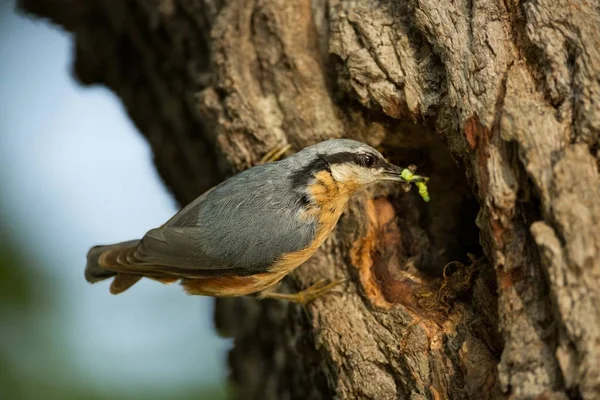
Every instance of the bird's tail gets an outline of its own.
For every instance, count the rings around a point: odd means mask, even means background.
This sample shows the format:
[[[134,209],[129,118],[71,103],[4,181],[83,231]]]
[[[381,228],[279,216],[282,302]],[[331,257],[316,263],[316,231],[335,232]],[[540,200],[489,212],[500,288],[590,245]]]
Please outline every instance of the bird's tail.
[[[133,240],[110,245],[101,245],[92,247],[88,253],[87,258],[87,263],[85,271],[85,279],[92,284],[109,278],[114,277],[109,291],[113,294],[118,294],[126,290],[141,279],[144,275],[122,272],[122,270],[127,270],[127,265],[131,265],[134,252],[140,240]]]

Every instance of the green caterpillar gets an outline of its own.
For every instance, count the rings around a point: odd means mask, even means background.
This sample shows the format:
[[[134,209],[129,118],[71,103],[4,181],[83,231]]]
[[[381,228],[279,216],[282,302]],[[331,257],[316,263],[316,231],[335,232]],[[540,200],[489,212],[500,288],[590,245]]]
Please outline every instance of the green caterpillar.
[[[405,179],[408,182],[414,183],[417,187],[419,195],[422,197],[425,202],[429,202],[430,198],[426,184],[429,178],[414,174],[413,172],[408,169],[404,169],[401,174],[401,177]]]

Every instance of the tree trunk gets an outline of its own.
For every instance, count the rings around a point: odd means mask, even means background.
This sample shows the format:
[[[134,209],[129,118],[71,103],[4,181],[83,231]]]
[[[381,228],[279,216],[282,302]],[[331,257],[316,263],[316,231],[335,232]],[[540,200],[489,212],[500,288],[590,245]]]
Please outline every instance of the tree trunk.
[[[218,300],[215,312],[219,331],[236,339],[229,360],[239,399],[327,399],[600,398],[600,53],[600,5],[590,0],[312,0],[179,0],[129,1],[21,0],[20,8],[50,19],[75,35],[74,75],[84,84],[104,84],[116,92],[153,148],[158,172],[182,205],[233,173],[253,165],[272,147],[289,143],[296,150],[327,138],[351,137],[378,147],[396,165],[416,164],[421,174],[430,176],[431,203],[424,204],[414,192],[406,193],[392,186],[379,187],[356,198],[320,251],[285,282],[302,289],[319,278],[351,278],[341,293],[327,295],[304,308],[275,301],[258,301],[250,298]]]

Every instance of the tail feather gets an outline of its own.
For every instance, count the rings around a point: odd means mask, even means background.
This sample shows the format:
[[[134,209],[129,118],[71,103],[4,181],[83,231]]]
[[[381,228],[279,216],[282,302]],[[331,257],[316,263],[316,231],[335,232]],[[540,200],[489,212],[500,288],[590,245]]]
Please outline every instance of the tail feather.
[[[91,248],[87,256],[87,263],[85,271],[85,278],[88,282],[93,283],[105,280],[110,278],[114,278],[110,287],[110,293],[114,294],[118,294],[128,289],[136,283],[143,277],[149,278],[162,283],[167,284],[178,281],[182,278],[176,275],[172,275],[156,269],[156,266],[145,263],[136,256],[137,247],[141,240],[133,240],[110,245],[101,245]]]
[[[109,288],[111,294],[120,294],[128,289],[136,283],[144,276],[138,275],[122,273],[117,273],[111,284],[110,289]]]
[[[112,277],[116,277],[111,286],[111,293],[119,293],[127,289],[141,279],[141,275],[118,273],[119,267],[133,264],[130,258],[139,242],[139,240],[132,240],[111,245],[95,246],[88,251],[85,273],[85,279],[92,284]]]

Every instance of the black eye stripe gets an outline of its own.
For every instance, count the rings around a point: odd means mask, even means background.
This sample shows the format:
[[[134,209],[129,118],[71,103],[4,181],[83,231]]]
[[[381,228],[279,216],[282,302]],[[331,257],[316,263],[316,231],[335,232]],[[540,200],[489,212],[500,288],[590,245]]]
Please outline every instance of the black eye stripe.
[[[350,163],[369,168],[383,168],[387,165],[386,161],[376,154],[368,153],[339,152],[341,153],[329,154],[319,154],[312,162],[291,175],[292,187],[295,189],[304,189],[308,183],[314,176],[315,173],[325,170],[330,172],[330,166],[332,165],[344,163]],[[372,157],[372,165],[367,165],[366,155]]]
[[[385,165],[385,161],[378,156],[374,154],[368,153],[362,153],[342,152],[329,155],[325,155],[321,156],[329,165],[343,163],[351,163],[365,167],[370,168],[381,167]]]
[[[302,168],[292,174],[290,178],[291,178],[292,186],[295,189],[305,189],[308,183],[313,177],[317,172],[325,170],[329,172],[329,163],[322,156],[318,156],[314,161]]]
[[[331,164],[325,157],[321,155],[317,155],[317,162],[323,169],[328,171],[331,172],[330,169],[330,164]]]

